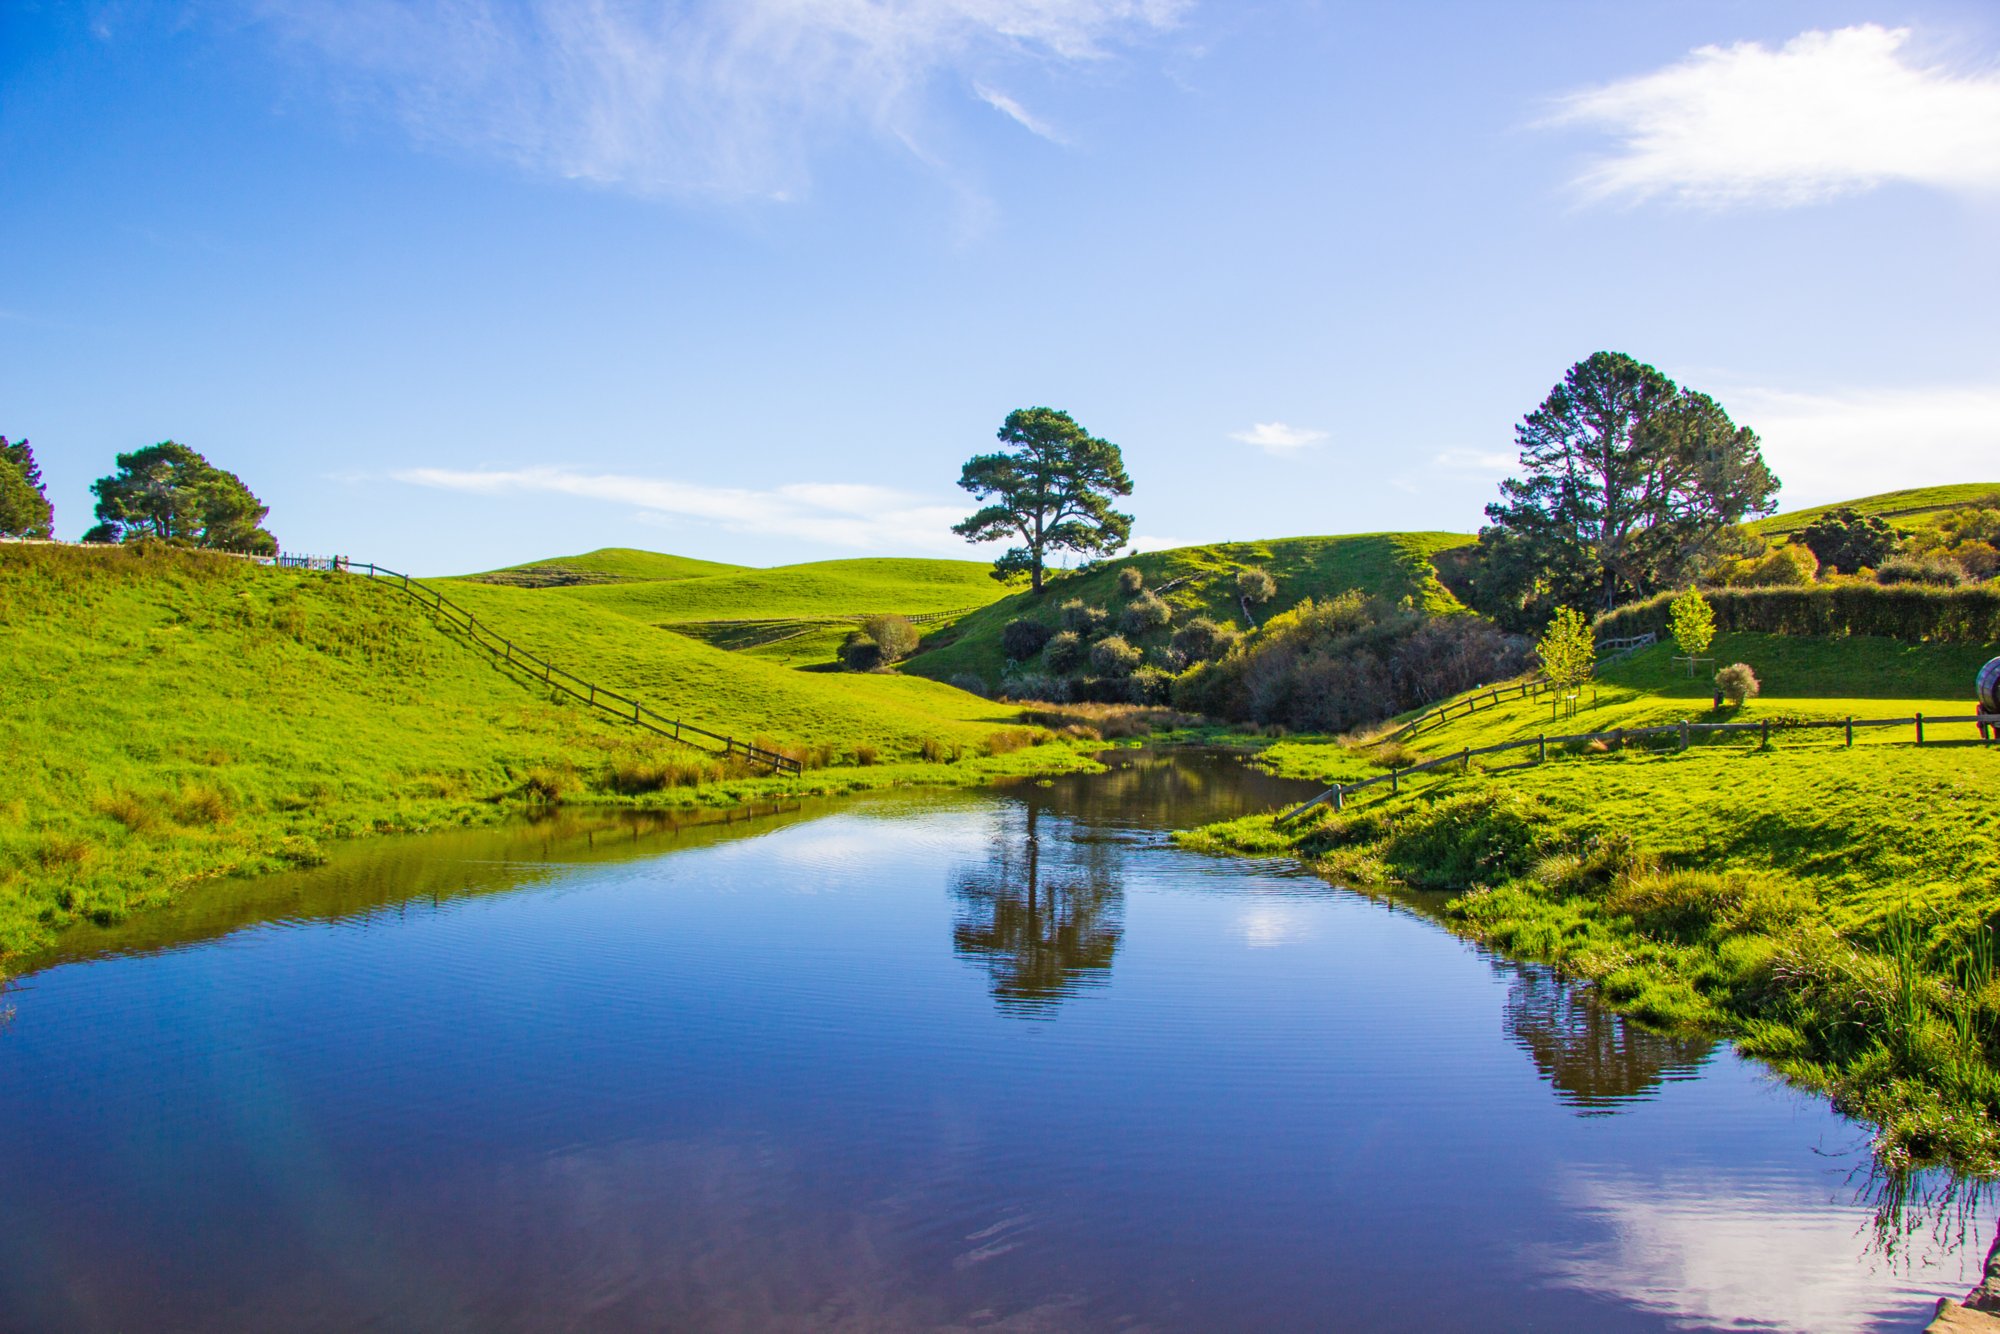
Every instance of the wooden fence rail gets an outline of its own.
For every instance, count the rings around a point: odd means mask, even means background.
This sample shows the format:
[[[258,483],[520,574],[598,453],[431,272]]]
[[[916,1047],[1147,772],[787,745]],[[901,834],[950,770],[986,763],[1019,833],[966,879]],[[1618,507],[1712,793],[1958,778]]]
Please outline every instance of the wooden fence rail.
[[[1537,762],[1546,761],[1549,745],[1584,744],[1601,741],[1621,749],[1629,741],[1664,736],[1676,737],[1680,750],[1687,750],[1695,734],[1758,733],[1766,746],[1773,731],[1844,728],[1846,745],[1852,747],[1856,728],[1905,727],[1914,725],[1916,744],[1925,745],[1927,725],[1971,723],[2000,730],[2000,714],[1929,717],[1919,712],[1912,717],[1877,719],[1848,718],[1737,723],[1695,723],[1684,720],[1675,724],[1638,728],[1621,728],[1581,734],[1525,738],[1477,748],[1469,748],[1382,775],[1347,784],[1336,784],[1312,799],[1278,816],[1277,823],[1281,826],[1330,800],[1336,811],[1344,808],[1345,797],[1359,791],[1384,784],[1398,792],[1401,777],[1455,764],[1468,770],[1471,758],[1532,747],[1537,749]]]
[[[356,565],[343,557],[279,557],[280,562],[298,562],[291,567],[366,574],[372,580],[401,591],[463,631],[479,647],[540,677],[544,684],[638,726],[686,746],[726,757],[740,756],[775,773],[797,776],[803,767],[793,758],[649,709],[638,700],[589,682],[518,646],[478,622],[475,615],[410,576],[369,563]]]

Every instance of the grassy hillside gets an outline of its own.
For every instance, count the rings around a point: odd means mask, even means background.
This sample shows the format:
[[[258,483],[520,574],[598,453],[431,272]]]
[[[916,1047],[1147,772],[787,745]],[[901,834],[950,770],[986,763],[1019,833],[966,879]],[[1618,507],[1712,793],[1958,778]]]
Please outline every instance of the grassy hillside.
[[[1774,538],[1806,527],[1818,516],[1828,510],[1845,507],[1889,519],[1915,519],[1977,502],[2000,494],[2000,482],[1960,484],[1901,490],[1782,513],[1745,525],[1751,530]]]
[[[733,573],[746,567],[630,548],[606,548],[579,555],[549,558],[468,577],[485,582],[534,587],[637,581],[669,581]]]
[[[355,577],[276,570],[196,552],[0,546],[0,757],[0,971],[6,958],[79,916],[110,920],[169,899],[191,880],[317,860],[323,841],[361,833],[487,820],[536,800],[677,804],[729,800],[760,792],[834,790],[901,780],[948,781],[1089,763],[1060,745],[1012,753],[1015,711],[926,680],[807,674],[726,652],[539,590],[461,583],[452,590],[498,631],[576,671],[718,730],[809,749],[827,767],[784,782],[717,771],[668,742],[550,693],[444,630],[396,590]],[[923,752],[965,763],[920,763]]]
[[[1147,588],[1157,590],[1174,611],[1175,624],[1203,615],[1241,627],[1245,618],[1236,598],[1235,579],[1242,570],[1261,567],[1277,581],[1277,595],[1254,613],[1259,620],[1306,597],[1323,598],[1356,588],[1396,600],[1408,596],[1438,611],[1459,605],[1437,580],[1430,561],[1436,552],[1473,542],[1471,535],[1444,533],[1391,533],[1328,537],[1307,537],[1180,548],[1103,562],[1086,570],[1051,579],[1041,595],[1023,591],[988,605],[927,639],[907,670],[942,680],[966,673],[997,684],[1005,666],[1000,646],[1001,629],[1014,618],[1032,618],[1056,628],[1062,603],[1074,598],[1116,612],[1126,600],[1117,591],[1118,570],[1130,565],[1142,570]]]
[[[649,624],[727,620],[801,619],[822,621],[872,613],[920,614],[980,606],[1004,595],[1005,590],[989,577],[990,566],[983,562],[910,558],[864,558],[809,563],[765,569],[739,569],[711,575],[667,581],[631,582],[546,590],[550,597],[571,600]]]
[[[1704,1024],[1735,1033],[1745,1048],[1881,1127],[1890,1165],[1943,1159],[1977,1171],[2000,1171],[2000,980],[1990,966],[1994,923],[2000,916],[2000,746],[1981,746],[1966,725],[1929,729],[1931,744],[1917,748],[1912,731],[1862,732],[1850,751],[1836,732],[1778,733],[1768,750],[1748,736],[1690,748],[1556,755],[1544,766],[1493,756],[1492,771],[1415,776],[1398,796],[1372,788],[1339,814],[1324,810],[1281,832],[1264,816],[1188,835],[1193,846],[1261,853],[1292,849],[1346,880],[1474,890],[1451,901],[1445,919],[1466,934],[1596,981],[1608,1000],[1658,1025]],[[1753,663],[1766,690],[1729,719],[1968,714],[1972,672],[1998,648],[1731,635],[1718,642],[1716,657]],[[1662,646],[1606,670],[1593,707],[1554,723],[1547,706],[1519,700],[1460,718],[1410,743],[1412,759],[1544,732],[1580,732],[1709,717],[1708,682],[1689,680]],[[1336,781],[1375,773],[1394,752],[1285,741],[1268,752],[1279,771]]]

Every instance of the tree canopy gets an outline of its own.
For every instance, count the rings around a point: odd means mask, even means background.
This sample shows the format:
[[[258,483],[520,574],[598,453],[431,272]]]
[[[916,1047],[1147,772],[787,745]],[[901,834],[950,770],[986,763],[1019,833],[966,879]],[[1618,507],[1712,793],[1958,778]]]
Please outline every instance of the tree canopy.
[[[151,538],[189,546],[269,554],[278,551],[276,539],[260,526],[269,511],[234,473],[214,467],[194,449],[171,440],[116,457],[117,472],[92,484],[99,524],[84,536],[86,541],[118,542]]]
[[[47,539],[52,536],[52,507],[47,499],[45,486],[28,440],[11,441],[0,435],[0,537]]]
[[[1476,583],[1486,610],[1517,625],[1532,624],[1560,605],[1608,608],[1683,581],[1706,559],[1727,527],[1773,509],[1780,482],[1763,462],[1756,433],[1734,423],[1718,403],[1622,353],[1599,352],[1576,364],[1515,430],[1523,475],[1501,482],[1501,499],[1485,508],[1490,524],[1481,534],[1482,573]]]
[[[1835,567],[1848,574],[1865,567],[1876,567],[1893,552],[1898,540],[1897,531],[1878,516],[1866,515],[1851,507],[1839,507],[1820,514],[1793,539],[1811,551],[1821,567]]]
[[[994,578],[1006,580],[1028,572],[1035,592],[1043,588],[1045,559],[1058,549],[1100,556],[1116,550],[1129,540],[1132,518],[1110,508],[1113,499],[1133,492],[1118,446],[1089,434],[1066,412],[1039,406],[1010,412],[996,436],[1009,450],[974,456],[963,467],[959,485],[987,504],[953,529],[972,543],[1020,537],[1021,542],[995,560]]]

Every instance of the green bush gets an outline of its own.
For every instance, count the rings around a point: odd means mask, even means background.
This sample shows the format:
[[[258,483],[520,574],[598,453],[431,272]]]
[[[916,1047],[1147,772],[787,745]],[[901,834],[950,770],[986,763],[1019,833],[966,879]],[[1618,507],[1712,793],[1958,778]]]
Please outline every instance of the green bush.
[[[861,623],[861,633],[879,646],[881,662],[885,665],[901,661],[916,649],[919,637],[914,625],[905,617],[897,615],[878,615],[865,618]]]
[[[851,671],[863,672],[873,670],[882,665],[883,657],[881,646],[871,637],[860,631],[854,631],[847,636],[840,649],[840,656],[844,665]]]
[[[1124,609],[1121,619],[1123,628],[1126,634],[1135,636],[1168,626],[1172,619],[1171,610],[1163,600],[1151,592],[1144,592],[1132,600]]]
[[[1761,687],[1751,668],[1746,664],[1738,662],[1720,669],[1715,675],[1716,688],[1730,705],[1741,705],[1748,699],[1760,693]]]
[[[1203,616],[1192,619],[1176,631],[1172,639],[1172,647],[1189,664],[1211,661],[1222,657],[1239,642],[1239,634],[1233,627],[1224,625],[1211,618]]]
[[[1063,628],[1087,639],[1094,638],[1102,632],[1110,619],[1104,608],[1087,605],[1080,600],[1072,598],[1061,605],[1060,614]]]
[[[1965,569],[1954,560],[1938,556],[1920,556],[1900,555],[1890,559],[1879,568],[1876,576],[1879,583],[1886,585],[1913,584],[1940,587],[1956,587],[1965,581]]]
[[[1119,570],[1117,577],[1117,589],[1121,595],[1129,598],[1138,595],[1144,587],[1144,577],[1142,571],[1135,567],[1127,566]]]
[[[1161,668],[1152,666],[1141,666],[1132,672],[1128,682],[1130,702],[1139,705],[1164,705],[1170,703],[1174,681],[1172,674]]]
[[[1276,595],[1276,583],[1272,576],[1260,568],[1248,568],[1238,573],[1237,588],[1240,597],[1250,604],[1261,604],[1269,601]]]
[[[1125,678],[1138,666],[1143,654],[1121,636],[1111,635],[1100,640],[1091,647],[1089,657],[1093,671],[1102,678]]]
[[[1541,802],[1515,793],[1483,791],[1450,797],[1405,815],[1383,848],[1383,860],[1410,885],[1432,888],[1461,888],[1498,885],[1522,876],[1555,845],[1552,815]]]
[[[1066,630],[1056,634],[1049,639],[1044,647],[1042,656],[1044,666],[1052,673],[1063,675],[1076,671],[1084,664],[1087,654],[1087,644],[1077,632]]]
[[[1028,618],[1018,618],[1008,622],[1003,629],[1001,639],[1004,656],[1009,661],[1024,662],[1038,654],[1051,637],[1052,631],[1039,621]]]

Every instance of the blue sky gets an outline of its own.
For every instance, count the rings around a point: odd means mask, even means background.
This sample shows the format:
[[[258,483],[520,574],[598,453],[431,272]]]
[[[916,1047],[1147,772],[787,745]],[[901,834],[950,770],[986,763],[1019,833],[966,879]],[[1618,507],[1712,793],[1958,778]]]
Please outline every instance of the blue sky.
[[[90,525],[88,486],[119,452],[174,437],[250,482],[284,545],[444,573],[617,544],[758,564],[859,554],[973,554],[948,528],[973,507],[955,477],[1014,406],[1057,405],[1125,450],[1141,545],[1399,528],[1473,529],[1512,459],[1511,429],[1574,361],[1602,347],[1626,351],[1715,396],[1762,436],[1791,506],[1909,485],[2000,477],[2000,13],[1989,3],[1272,4],[1200,0],[601,0],[596,4],[304,0],[67,4],[0,5],[0,434],[33,439],[65,537]]]

